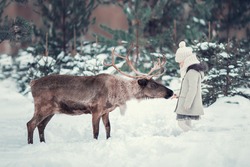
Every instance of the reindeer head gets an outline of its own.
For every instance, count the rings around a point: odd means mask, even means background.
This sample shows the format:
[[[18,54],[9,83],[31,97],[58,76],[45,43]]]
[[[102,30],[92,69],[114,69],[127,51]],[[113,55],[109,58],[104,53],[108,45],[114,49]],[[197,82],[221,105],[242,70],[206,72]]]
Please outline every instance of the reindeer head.
[[[153,78],[154,77],[158,77],[164,74],[165,70],[164,66],[166,63],[166,58],[163,56],[162,60],[159,58],[157,62],[154,62],[154,65],[152,69],[146,74],[142,73],[137,70],[136,70],[131,61],[129,58],[129,54],[133,45],[131,45],[131,49],[130,47],[128,54],[126,56],[122,56],[116,53],[115,54],[115,49],[112,50],[112,63],[110,64],[103,64],[107,66],[112,66],[121,74],[130,78],[136,79],[140,89],[138,89],[138,93],[134,96],[139,99],[144,98],[166,98],[166,99],[172,96],[173,95],[173,91],[161,84],[156,82]],[[133,72],[137,75],[134,75],[136,76],[130,75],[120,70],[115,64],[115,56],[124,59]]]
[[[164,98],[168,99],[169,98],[173,95],[173,91],[170,89],[159,83],[152,79],[138,79],[137,81],[141,89],[140,90],[138,95],[140,96],[137,98]]]

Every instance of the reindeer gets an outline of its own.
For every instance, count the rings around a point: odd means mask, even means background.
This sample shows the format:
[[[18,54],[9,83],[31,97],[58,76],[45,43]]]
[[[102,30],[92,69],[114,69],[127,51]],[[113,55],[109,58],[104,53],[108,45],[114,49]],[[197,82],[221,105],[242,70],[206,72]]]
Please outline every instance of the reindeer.
[[[136,70],[129,58],[129,56],[122,56],[115,53],[115,49],[112,50],[112,64],[105,64],[105,65],[114,67],[120,73],[132,79],[125,79],[124,77],[108,74],[101,74],[93,76],[80,76],[58,75],[49,75],[36,80],[32,80],[30,84],[32,94],[34,101],[34,114],[31,120],[27,123],[28,139],[28,144],[33,144],[33,134],[36,127],[38,128],[40,142],[45,142],[44,131],[45,128],[48,123],[55,114],[59,113],[71,115],[92,114],[92,121],[93,135],[94,139],[98,139],[100,119],[102,119],[106,132],[106,138],[110,138],[110,132],[111,128],[109,118],[109,113],[119,106],[123,112],[126,108],[126,102],[133,98],[137,99],[154,98],[169,98],[173,95],[173,91],[152,79],[155,76],[160,74],[152,74],[156,71],[162,69],[166,62],[166,59],[158,60],[148,74],[143,74]],[[129,66],[135,73],[136,75],[130,75],[120,70],[115,64],[115,56],[125,59]]]

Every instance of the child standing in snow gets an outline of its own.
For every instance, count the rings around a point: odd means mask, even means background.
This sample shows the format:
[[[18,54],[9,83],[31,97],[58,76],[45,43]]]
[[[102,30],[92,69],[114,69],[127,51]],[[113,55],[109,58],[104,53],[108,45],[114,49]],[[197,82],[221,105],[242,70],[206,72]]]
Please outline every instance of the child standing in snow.
[[[176,52],[176,54],[175,61],[179,63],[182,82],[180,91],[178,96],[176,95],[173,97],[178,97],[178,100],[177,105],[175,111],[177,115],[176,119],[177,119],[179,127],[185,132],[190,130],[191,128],[191,120],[198,120],[200,119],[200,115],[204,114],[202,102],[201,89],[201,82],[204,76],[204,72],[206,69],[206,65],[200,62],[197,58],[195,54],[193,54],[192,49],[191,47],[186,47],[186,43],[183,41],[179,43],[179,47]]]

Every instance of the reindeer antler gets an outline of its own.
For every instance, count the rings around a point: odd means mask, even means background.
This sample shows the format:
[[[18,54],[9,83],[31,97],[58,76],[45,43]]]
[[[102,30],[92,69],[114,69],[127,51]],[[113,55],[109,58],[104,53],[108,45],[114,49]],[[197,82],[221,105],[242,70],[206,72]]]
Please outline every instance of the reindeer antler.
[[[165,70],[159,74],[152,74],[156,71],[158,71],[163,68],[166,63],[166,58],[164,55],[162,61],[159,57],[158,60],[158,61],[154,63],[154,67],[146,74],[142,73],[135,69],[135,68],[132,63],[132,62],[129,58],[130,53],[134,46],[132,43],[128,51],[128,53],[126,56],[122,56],[118,54],[115,52],[115,48],[113,48],[112,53],[112,63],[110,64],[102,63],[106,66],[112,66],[119,72],[123,75],[128,77],[136,79],[140,78],[144,78],[151,79],[153,77],[160,76],[164,74]],[[120,58],[124,59],[133,72],[135,72],[136,76],[133,76],[126,73],[120,70],[115,64],[115,57],[113,56],[116,56]]]
[[[165,73],[165,69],[164,67],[166,63],[166,58],[163,54],[162,57],[163,55],[162,61],[159,57],[158,60],[159,61],[155,62],[154,63],[153,69],[152,67],[151,70],[147,73],[149,74],[147,74],[149,78],[156,77],[156,76],[158,77],[164,74]],[[158,70],[161,70],[162,68],[164,69],[163,72],[162,72],[158,74],[151,74],[154,72]]]
[[[107,64],[104,62],[102,63],[106,66],[112,66],[119,72],[123,75],[128,76],[126,77],[135,78],[133,79],[139,78],[137,76],[133,76],[126,73],[122,71],[116,66],[115,61],[114,55],[118,55],[116,56],[122,58],[125,58],[121,56],[116,54],[115,52],[115,48],[113,48],[112,53],[112,60],[111,64]]]

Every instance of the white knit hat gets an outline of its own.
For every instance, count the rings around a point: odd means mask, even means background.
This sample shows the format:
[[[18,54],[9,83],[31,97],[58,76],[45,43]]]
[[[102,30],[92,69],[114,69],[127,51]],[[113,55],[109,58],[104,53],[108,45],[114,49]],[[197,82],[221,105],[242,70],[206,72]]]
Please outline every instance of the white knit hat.
[[[186,68],[190,66],[191,65],[195,64],[199,64],[200,62],[197,58],[195,54],[191,54],[193,55],[188,56],[184,61],[183,67]]]
[[[184,61],[187,57],[192,55],[193,54],[192,51],[193,51],[191,47],[186,47],[186,43],[183,41],[182,40],[179,44],[179,48],[177,49],[176,54],[175,61],[179,63]]]
[[[179,44],[179,48],[177,49],[176,54],[175,61],[179,63],[181,62],[185,62],[184,63],[180,70],[181,76],[182,79],[185,76],[187,68],[191,65],[195,64],[199,64],[200,62],[197,58],[195,54],[193,54],[193,52],[191,51],[193,51],[191,47],[186,47],[186,43],[183,41],[182,40]]]

